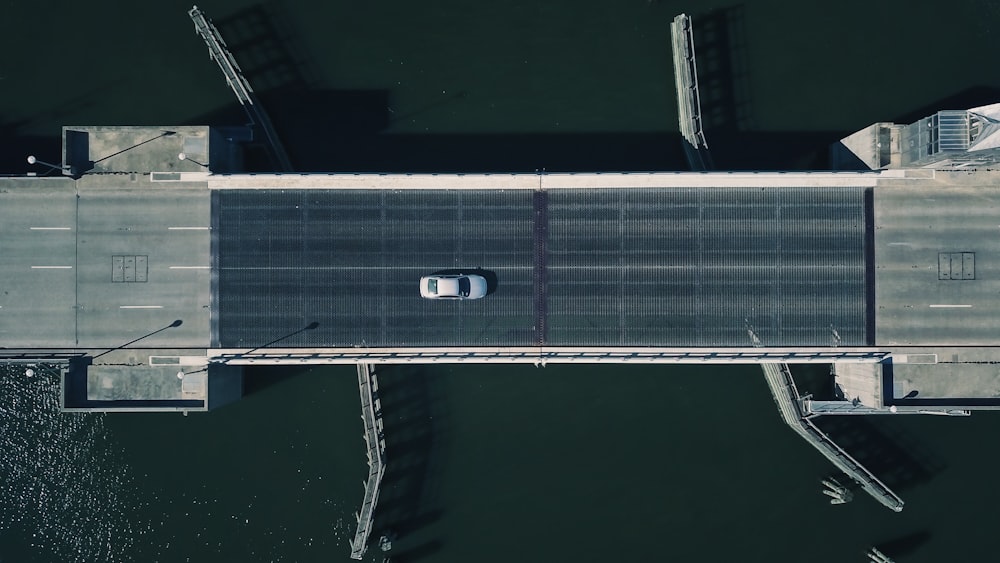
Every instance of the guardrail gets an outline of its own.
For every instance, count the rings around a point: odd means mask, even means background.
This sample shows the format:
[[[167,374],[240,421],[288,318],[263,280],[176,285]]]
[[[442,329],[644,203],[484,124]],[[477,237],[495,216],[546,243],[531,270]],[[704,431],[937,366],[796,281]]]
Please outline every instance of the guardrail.
[[[353,348],[266,348],[248,353],[243,349],[215,349],[208,352],[209,358],[226,363],[251,365],[292,364],[419,363],[528,363],[538,365],[548,363],[639,363],[728,364],[752,364],[764,362],[805,363],[855,362],[878,363],[889,353],[880,350],[863,348],[779,349],[732,348],[723,350],[705,350],[654,348],[573,348],[569,347],[443,348]]]

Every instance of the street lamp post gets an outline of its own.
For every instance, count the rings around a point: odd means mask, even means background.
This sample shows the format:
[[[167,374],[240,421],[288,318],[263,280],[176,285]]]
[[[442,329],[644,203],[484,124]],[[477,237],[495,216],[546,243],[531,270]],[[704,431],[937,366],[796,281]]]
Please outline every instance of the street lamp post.
[[[182,152],[178,154],[178,159],[182,161],[186,160],[194,163],[205,168],[208,168],[208,164],[202,163],[198,161],[191,158],[186,153]]]
[[[72,175],[72,169],[71,165],[66,164],[62,165],[58,165],[39,160],[33,155],[27,156],[27,161],[29,165],[39,164],[43,165],[67,175]]]

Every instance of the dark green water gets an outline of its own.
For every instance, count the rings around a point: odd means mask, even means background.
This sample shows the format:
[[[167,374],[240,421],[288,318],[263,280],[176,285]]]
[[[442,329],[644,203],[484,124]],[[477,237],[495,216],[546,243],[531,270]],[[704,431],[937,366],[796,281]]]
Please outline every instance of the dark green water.
[[[236,49],[243,65],[271,59],[278,72],[250,74],[300,170],[485,171],[682,169],[669,48],[669,20],[683,10],[696,17],[709,142],[719,165],[740,168],[806,168],[822,166],[827,143],[875,121],[912,119],[946,107],[961,108],[1000,100],[1000,77],[991,67],[1000,6],[991,2],[688,3],[648,0],[570,0],[541,2],[348,2],[268,4],[273,29]],[[1000,417],[982,412],[969,419],[895,418],[829,428],[896,485],[908,507],[896,515],[863,495],[844,507],[828,506],[818,484],[833,468],[781,423],[757,367],[549,367],[545,368],[461,366],[387,369],[381,376],[390,462],[377,522],[398,532],[393,561],[604,561],[645,560],[861,562],[869,545],[888,546],[901,563],[994,559],[990,525],[1000,498],[992,477],[1000,458],[990,445]],[[0,561],[9,562],[102,561],[346,561],[366,471],[355,372],[347,367],[253,374],[245,400],[206,415],[59,416],[52,381],[9,373],[1,386]],[[26,154],[58,162],[60,125],[242,123],[244,118],[178,2],[99,2],[14,2],[4,5],[0,86],[0,171],[22,173]],[[250,29],[254,3],[230,1],[200,5],[225,31]]]

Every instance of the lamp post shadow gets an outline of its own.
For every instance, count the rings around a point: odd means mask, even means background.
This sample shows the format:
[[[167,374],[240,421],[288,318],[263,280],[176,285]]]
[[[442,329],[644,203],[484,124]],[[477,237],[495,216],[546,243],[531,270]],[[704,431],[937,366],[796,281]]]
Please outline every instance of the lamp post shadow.
[[[248,396],[307,372],[312,368],[308,366],[246,366],[244,372],[244,380],[243,395]],[[299,329],[281,337],[234,356],[234,358],[243,358],[250,355],[259,350],[264,349],[307,331],[313,330],[319,327],[320,323],[314,321]]]
[[[184,321],[179,319],[172,322],[171,324],[156,330],[132,340],[119,346],[107,350],[92,357],[91,361],[114,351],[123,349],[130,345],[171,328],[175,328],[181,326]]]

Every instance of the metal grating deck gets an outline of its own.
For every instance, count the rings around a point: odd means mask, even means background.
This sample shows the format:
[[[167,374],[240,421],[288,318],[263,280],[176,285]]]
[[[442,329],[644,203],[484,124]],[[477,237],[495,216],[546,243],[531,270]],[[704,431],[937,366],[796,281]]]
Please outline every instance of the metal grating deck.
[[[223,190],[213,194],[214,263],[218,273],[214,303],[214,344],[221,347],[296,346],[321,347],[518,346],[640,346],[711,347],[748,345],[747,322],[768,346],[833,346],[835,330],[842,346],[866,344],[865,190],[861,188],[617,188],[534,192],[526,190]],[[437,270],[482,268],[497,281],[492,293],[478,302],[438,302],[419,298],[418,277]]]

